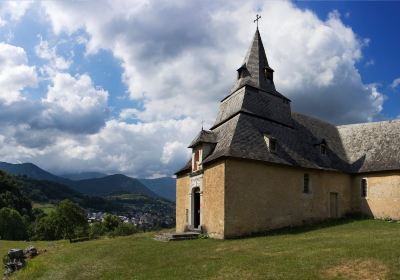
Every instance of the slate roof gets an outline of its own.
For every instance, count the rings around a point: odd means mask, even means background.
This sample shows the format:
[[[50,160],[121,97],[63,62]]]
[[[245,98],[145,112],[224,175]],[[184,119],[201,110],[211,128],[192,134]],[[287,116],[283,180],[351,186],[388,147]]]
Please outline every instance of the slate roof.
[[[288,126],[292,126],[291,113],[289,102],[283,102],[283,100],[256,88],[245,86],[240,89],[227,98],[221,101],[220,108],[213,128],[217,126],[239,112],[244,112],[267,119],[281,123]]]
[[[400,120],[395,120],[391,121],[387,121],[349,125],[337,126],[345,152],[349,162],[356,162],[354,170],[358,172],[367,172],[393,170],[400,170]]]
[[[338,126],[302,114],[291,112],[290,103],[284,98],[267,92],[262,84],[254,85],[257,81],[252,78],[245,81],[237,81],[244,84],[240,86],[234,85],[238,88],[226,98],[221,101],[220,108],[215,124],[210,131],[201,131],[189,147],[201,142],[216,143],[213,151],[202,161],[205,165],[222,157],[230,157],[254,160],[306,168],[337,171],[348,173],[357,173],[394,170],[400,170],[400,120]],[[269,67],[264,51],[258,29],[257,30],[245,62]],[[265,136],[276,139],[278,149],[273,152],[269,151]],[[176,174],[188,171],[191,167],[190,161]],[[327,150],[326,155],[321,153],[321,143],[326,144]],[[259,75],[263,75],[256,66],[249,70]]]
[[[188,148],[191,148],[195,146],[196,144],[201,143],[216,143],[216,135],[211,131],[207,131],[202,129],[199,133],[191,143]]]
[[[240,113],[214,130],[217,135],[218,142],[213,153],[204,160],[204,164],[215,160],[222,156],[256,160],[301,167],[317,169],[323,169],[343,171],[347,170],[349,166],[342,148],[337,140],[340,138],[335,126],[298,114],[293,114],[293,128],[289,127],[244,113]],[[264,137],[267,135],[277,140],[278,147],[276,152],[270,152]],[[326,139],[328,147],[328,151],[327,155],[321,155],[319,147],[316,143],[320,143],[322,139]]]
[[[241,67],[239,67],[238,72],[242,71],[245,73],[244,77],[237,79],[231,91],[233,93],[244,86],[251,86],[259,89],[284,99],[288,99],[276,90],[274,83],[269,81],[270,80],[265,79],[264,72],[266,68],[273,70],[269,66],[260,34],[258,28],[257,29],[253,38],[252,43],[249,48],[246,55]]]

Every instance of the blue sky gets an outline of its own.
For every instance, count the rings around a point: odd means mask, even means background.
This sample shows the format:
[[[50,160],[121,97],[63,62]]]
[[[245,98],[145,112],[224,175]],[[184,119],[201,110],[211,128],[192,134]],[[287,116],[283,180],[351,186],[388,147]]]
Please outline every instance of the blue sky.
[[[32,162],[57,173],[96,171],[108,173],[122,172],[132,176],[147,177],[169,176],[186,161],[189,155],[187,145],[200,129],[203,119],[207,127],[212,125],[221,99],[228,94],[236,75],[235,70],[240,65],[255,30],[253,19],[256,13],[261,14],[260,30],[271,66],[275,69],[275,82],[278,90],[291,99],[293,109],[337,124],[377,121],[400,117],[400,56],[398,49],[400,38],[396,36],[400,2],[272,1],[174,1],[162,2],[154,1],[103,0],[99,1],[0,1],[0,87],[0,160],[11,162]]]

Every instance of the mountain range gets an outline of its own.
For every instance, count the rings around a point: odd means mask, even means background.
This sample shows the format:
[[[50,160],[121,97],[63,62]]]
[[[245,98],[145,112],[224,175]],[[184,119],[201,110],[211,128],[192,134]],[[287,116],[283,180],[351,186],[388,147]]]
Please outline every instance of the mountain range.
[[[171,201],[175,201],[175,179],[166,177],[165,178],[151,179],[139,179],[133,178],[120,174],[108,175],[95,172],[86,172],[74,174],[68,174],[61,176],[55,175],[31,163],[13,164],[4,162],[0,162],[0,169],[14,175],[22,175],[37,180],[43,180],[56,182],[67,186],[83,194],[100,196],[120,192],[125,192],[141,194],[151,197],[160,197],[165,198]]]

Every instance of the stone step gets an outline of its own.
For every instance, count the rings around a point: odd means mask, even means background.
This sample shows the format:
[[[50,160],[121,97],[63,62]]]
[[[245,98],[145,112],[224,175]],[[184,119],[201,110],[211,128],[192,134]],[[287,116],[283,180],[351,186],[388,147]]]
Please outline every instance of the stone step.
[[[184,240],[197,239],[200,234],[201,233],[195,232],[183,232],[179,233],[168,233],[160,234],[155,236],[154,239],[160,241],[177,241]]]

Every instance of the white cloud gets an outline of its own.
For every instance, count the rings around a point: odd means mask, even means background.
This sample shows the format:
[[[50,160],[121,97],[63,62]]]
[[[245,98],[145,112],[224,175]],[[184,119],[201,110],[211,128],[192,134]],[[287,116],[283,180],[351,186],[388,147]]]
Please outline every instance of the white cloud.
[[[130,99],[141,101],[142,109],[126,108],[120,112],[119,119],[107,119],[107,92],[96,88],[87,74],[74,77],[69,74],[58,73],[68,69],[68,61],[57,64],[57,50],[43,39],[37,47],[37,54],[48,61],[54,71],[47,96],[40,103],[40,109],[34,120],[21,119],[18,126],[1,128],[0,139],[4,145],[0,150],[0,157],[13,161],[33,161],[46,168],[71,171],[94,170],[106,172],[124,172],[131,175],[150,176],[157,174],[170,174],[184,163],[187,156],[186,146],[199,130],[202,118],[208,123],[213,122],[219,105],[218,101],[228,94],[236,75],[235,71],[241,63],[255,30],[252,23],[256,8],[261,10],[260,29],[271,67],[275,69],[275,83],[279,91],[293,100],[292,107],[296,110],[338,123],[374,120],[381,112],[384,99],[377,86],[364,83],[356,67],[362,56],[362,49],[368,46],[369,39],[359,38],[349,26],[344,25],[338,12],[333,11],[325,21],[311,11],[300,9],[290,2],[272,1],[230,1],[225,3],[214,1],[152,1],[105,0],[94,2],[89,1],[41,1],[56,36],[66,32],[74,37],[78,34],[77,44],[85,44],[87,55],[95,54],[100,48],[110,50],[114,56],[122,62],[123,80],[127,86]],[[24,111],[32,110],[28,103],[24,102]],[[43,135],[50,136],[47,142],[43,139]],[[128,124],[127,120],[135,120],[135,124]]]
[[[393,89],[397,88],[400,84],[400,78],[395,78],[397,79],[394,79],[391,85],[392,90]]]
[[[48,87],[47,97],[42,99],[42,103],[45,108],[40,116],[34,124],[37,128],[48,127],[53,127],[62,130],[78,133],[95,133],[103,126],[108,115],[108,109],[107,104],[108,96],[108,92],[100,88],[95,88],[90,77],[85,74],[79,76],[73,77],[69,74],[65,73],[57,73],[52,80],[52,85]]]
[[[180,162],[183,160],[185,160],[188,155],[187,150],[186,151],[187,146],[183,143],[176,141],[172,141],[174,142],[168,142],[164,145],[162,154],[161,158],[161,162],[164,164],[169,164],[174,161]]]
[[[183,142],[189,141],[193,134],[197,132],[196,121],[191,118],[179,121],[173,120],[161,122],[130,124],[113,120],[108,121],[104,127],[97,133],[92,135],[75,135],[59,132],[54,136],[56,140],[50,145],[33,147],[22,145],[15,135],[17,128],[7,129],[0,127],[0,144],[0,158],[5,161],[14,162],[33,162],[44,168],[58,172],[63,173],[67,170],[72,172],[86,170],[90,170],[114,173],[121,172],[133,176],[150,177],[156,174],[160,176],[170,175],[179,168],[188,157],[188,152],[183,146],[179,147],[179,143],[169,143],[168,140],[179,134]],[[38,135],[48,135],[39,131]],[[164,157],[164,162],[160,161],[160,157]]]
[[[139,114],[139,110],[138,110],[134,108],[127,108],[129,109],[124,109],[120,112],[119,117],[122,120],[128,120],[135,119],[139,118],[136,116]]]
[[[39,37],[40,41],[38,45],[35,47],[35,51],[38,57],[42,58],[43,59],[48,60],[48,64],[44,65],[42,69],[43,74],[45,74],[51,76],[55,75],[58,71],[62,71],[68,69],[72,63],[72,61],[70,60],[66,60],[64,57],[57,55],[56,46],[50,47],[48,41],[44,40],[40,35]]]
[[[25,1],[13,1],[7,0],[9,1],[1,1],[0,4],[0,27],[5,25],[10,21],[18,21],[26,12],[33,2],[34,1],[23,0]]]
[[[12,102],[6,102],[0,103],[0,120],[1,126],[7,131],[7,135],[12,135],[13,139],[21,145],[28,147],[43,147],[54,144],[60,134],[64,137],[69,134],[91,134],[96,133],[103,127],[109,116],[109,111],[107,103],[108,97],[108,92],[100,88],[95,88],[90,78],[87,74],[74,77],[66,73],[58,73],[52,79],[46,95],[42,100],[31,100],[27,98],[21,98]]]
[[[0,43],[0,103],[10,104],[23,99],[21,92],[25,87],[34,86],[37,84],[37,76],[35,67],[28,65],[27,57],[23,48],[18,47],[8,44]]]
[[[72,33],[83,28],[88,34],[87,51],[94,54],[100,47],[111,50],[116,57],[122,60],[124,71],[124,80],[128,87],[131,99],[144,99],[144,110],[136,114],[138,118],[147,121],[186,117],[205,118],[211,123],[217,108],[216,101],[227,94],[235,76],[235,70],[240,64],[255,28],[251,23],[254,15],[254,7],[259,7],[264,18],[260,22],[260,28],[271,66],[276,70],[276,87],[294,101],[294,109],[337,123],[368,121],[380,113],[380,94],[363,83],[356,66],[362,55],[362,47],[368,45],[369,39],[358,38],[351,28],[343,24],[337,11],[333,11],[325,21],[309,10],[303,10],[288,2],[235,1],[222,5],[207,1],[201,3],[190,1],[183,2],[175,1],[161,4],[156,1],[138,1],[136,5],[129,5],[129,1],[103,1],[94,7],[90,3],[50,2],[43,3],[56,33],[64,31]],[[97,10],[107,10],[106,16]],[[358,99],[357,103],[347,101]]]

